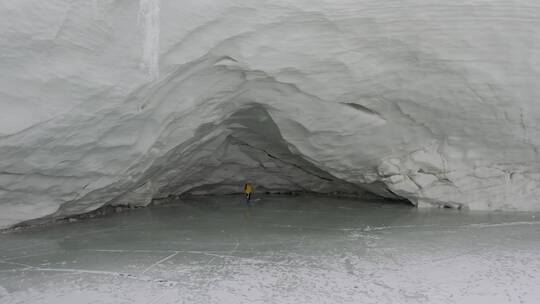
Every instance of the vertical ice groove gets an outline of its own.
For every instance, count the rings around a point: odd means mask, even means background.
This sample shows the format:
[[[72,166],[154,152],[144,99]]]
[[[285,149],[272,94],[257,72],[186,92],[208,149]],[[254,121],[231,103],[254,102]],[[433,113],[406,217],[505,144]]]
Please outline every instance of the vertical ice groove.
[[[141,69],[148,73],[150,80],[155,80],[159,75],[159,49],[160,37],[160,0],[140,0],[139,5],[138,22],[142,30],[143,42],[142,48]]]

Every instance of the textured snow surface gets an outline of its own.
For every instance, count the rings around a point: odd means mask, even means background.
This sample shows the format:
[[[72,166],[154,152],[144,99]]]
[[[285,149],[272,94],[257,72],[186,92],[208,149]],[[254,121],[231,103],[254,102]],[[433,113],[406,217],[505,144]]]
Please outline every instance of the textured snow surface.
[[[82,304],[86,303],[113,304],[145,304],[188,303],[192,304],[283,303],[313,304],[360,303],[389,304],[399,303],[490,304],[537,304],[540,297],[540,221],[531,214],[517,214],[477,212],[464,213],[456,210],[436,209],[427,211],[403,204],[398,205],[318,198],[261,198],[248,209],[240,196],[224,198],[199,200],[161,208],[146,208],[127,213],[77,223],[51,226],[45,229],[0,235],[0,303],[5,304]]]
[[[117,1],[113,0],[2,0],[0,8],[0,228],[43,216],[57,217],[89,211],[105,204],[147,204],[151,198],[192,191],[201,193],[237,191],[247,178],[263,190],[294,190],[359,192],[370,190],[385,195],[405,197],[418,206],[444,206],[491,210],[505,209],[540,210],[540,166],[538,157],[540,114],[540,7],[537,0],[472,0],[277,0],[273,1],[221,0],[180,1],[166,0]]]

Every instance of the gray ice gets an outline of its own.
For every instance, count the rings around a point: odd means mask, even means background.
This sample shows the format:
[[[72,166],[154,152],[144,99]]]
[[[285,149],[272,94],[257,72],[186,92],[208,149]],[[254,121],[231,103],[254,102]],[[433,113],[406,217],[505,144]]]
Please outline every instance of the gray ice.
[[[259,196],[249,208],[239,195],[184,199],[173,204],[134,210],[79,222],[54,225],[0,235],[0,303],[250,303],[536,303],[540,297],[540,217],[533,213],[490,213],[444,209],[421,210],[404,204],[321,197],[293,197]]]

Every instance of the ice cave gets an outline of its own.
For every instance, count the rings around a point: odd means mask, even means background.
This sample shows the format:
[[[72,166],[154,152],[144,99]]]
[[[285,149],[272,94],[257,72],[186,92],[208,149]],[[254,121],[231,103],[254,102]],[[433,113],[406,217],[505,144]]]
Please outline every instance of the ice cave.
[[[121,0],[0,0],[0,303],[400,303],[538,303],[540,296],[540,72],[540,3],[532,0]],[[253,197],[247,202],[242,191],[245,183],[253,184]]]

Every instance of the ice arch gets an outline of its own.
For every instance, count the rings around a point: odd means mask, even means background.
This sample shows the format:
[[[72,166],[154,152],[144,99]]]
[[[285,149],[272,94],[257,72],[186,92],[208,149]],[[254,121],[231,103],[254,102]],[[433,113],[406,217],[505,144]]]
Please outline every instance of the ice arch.
[[[429,1],[275,1],[267,4],[249,0],[223,1],[25,1],[6,0],[0,7],[0,46],[2,50],[0,84],[0,226],[5,227],[21,221],[47,216],[54,217],[91,211],[103,205],[117,203],[145,204],[153,197],[188,191],[220,193],[232,191],[235,183],[245,178],[257,179],[265,189],[360,192],[368,190],[383,195],[403,197],[420,206],[446,206],[496,210],[501,209],[538,210],[540,171],[538,154],[539,90],[537,84],[540,74],[539,8],[531,1]]]

